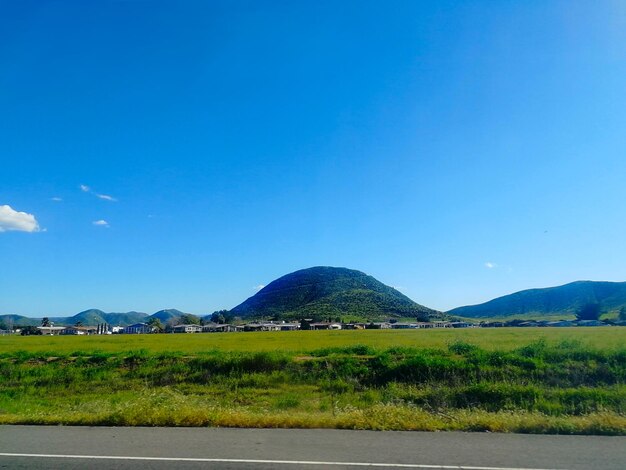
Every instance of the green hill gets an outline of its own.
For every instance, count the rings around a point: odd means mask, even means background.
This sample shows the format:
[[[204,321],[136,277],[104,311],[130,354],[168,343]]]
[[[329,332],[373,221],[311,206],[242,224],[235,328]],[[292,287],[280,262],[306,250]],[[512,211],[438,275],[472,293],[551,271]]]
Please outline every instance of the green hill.
[[[68,325],[74,325],[80,322],[85,326],[94,326],[105,323],[112,325],[119,325],[124,326],[139,322],[144,321],[148,318],[147,314],[139,312],[111,313],[106,313],[98,309],[89,309],[69,317],[49,317],[49,320],[57,326]],[[13,325],[30,326],[37,326],[41,325],[42,318],[32,318],[15,315],[0,315],[0,324],[6,324],[9,319]]]
[[[481,304],[456,308],[446,312],[451,315],[473,318],[489,317],[538,316],[565,315],[576,313],[579,308],[588,303],[598,303],[604,313],[617,311],[622,307],[626,306],[626,282],[578,281],[561,286],[546,288],[525,290],[491,300]]]
[[[120,325],[124,326],[140,322],[144,322],[148,319],[148,314],[142,312],[130,311],[131,312],[113,313],[105,313],[104,318],[108,324],[113,325]]]
[[[178,318],[185,313],[175,309],[165,309],[154,313],[154,314],[150,315],[150,318],[156,318],[160,320],[164,324],[169,320],[173,318]]]
[[[319,318],[353,316],[370,319],[395,317],[440,316],[441,313],[418,304],[398,291],[359,271],[344,268],[328,267],[313,267],[294,272],[275,280],[241,304],[231,310],[233,314],[240,317],[293,319],[306,318]]]
[[[65,319],[60,322],[61,323],[69,325],[74,325],[79,322],[86,326],[89,325],[95,325],[103,323],[107,323],[106,318],[105,320],[106,313],[100,310],[96,309],[88,309]],[[55,323],[59,323],[57,320]]]
[[[42,323],[40,319],[31,318],[19,315],[13,314],[6,314],[4,315],[0,315],[0,329],[11,327],[22,326],[38,326]]]

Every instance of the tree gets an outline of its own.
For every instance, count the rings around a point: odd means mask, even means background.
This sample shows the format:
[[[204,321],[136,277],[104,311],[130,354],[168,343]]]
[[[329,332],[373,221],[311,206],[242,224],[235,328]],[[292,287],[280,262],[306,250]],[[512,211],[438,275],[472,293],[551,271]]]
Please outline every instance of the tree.
[[[161,333],[164,331],[164,327],[160,319],[156,317],[152,317],[148,320],[147,325],[151,327],[153,331],[157,333]]]
[[[227,310],[223,309],[225,310],[222,310],[216,311],[211,314],[210,321],[215,323],[222,324],[230,323],[232,321],[233,317],[231,313]]]
[[[622,306],[619,312],[618,319],[624,321],[626,321],[626,306]]]
[[[21,329],[21,333],[19,333],[23,336],[36,335],[42,335],[42,332],[37,327],[33,326],[26,326]]]
[[[215,323],[222,324],[226,323],[226,321],[225,316],[221,313],[218,312],[214,312],[211,316],[211,321]]]
[[[184,314],[182,315],[181,315],[179,320],[180,324],[187,325],[191,324],[198,325],[200,324],[200,320],[197,316],[190,314]]]
[[[48,317],[44,317],[41,322],[41,326],[43,327],[47,327],[51,326],[50,321]]]
[[[577,320],[598,320],[601,312],[601,307],[599,303],[588,303],[580,307],[576,314]]]
[[[416,316],[416,321],[419,322],[429,322],[431,321],[429,315],[426,313],[419,312]]]
[[[80,320],[76,322],[74,326],[76,327],[80,327],[84,326],[82,320],[81,322]]]

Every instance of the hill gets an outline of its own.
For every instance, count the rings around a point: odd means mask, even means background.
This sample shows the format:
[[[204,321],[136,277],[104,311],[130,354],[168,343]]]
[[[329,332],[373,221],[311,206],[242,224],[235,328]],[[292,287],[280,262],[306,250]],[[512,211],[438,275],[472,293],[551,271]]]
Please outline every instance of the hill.
[[[80,322],[85,326],[94,326],[105,323],[111,325],[117,325],[124,326],[139,322],[146,322],[149,318],[148,314],[134,311],[119,313],[106,313],[98,309],[89,309],[68,317],[49,317],[49,320],[58,326],[65,325],[74,325]],[[33,318],[16,315],[0,315],[0,324],[7,324],[7,321],[14,325],[27,326],[37,326],[41,325],[42,318]],[[168,312],[179,312],[176,310],[172,310]],[[176,315],[172,313],[169,318]],[[153,314],[156,315],[164,311]]]
[[[154,313],[154,314],[150,315],[150,318],[156,318],[160,320],[164,324],[169,320],[175,318],[180,318],[185,313],[175,309],[165,309]]]
[[[100,310],[96,309],[88,309],[77,314],[73,316],[65,318],[53,319],[54,322],[64,324],[70,325],[74,325],[79,322],[86,326],[89,325],[95,325],[103,323],[108,323],[105,317],[106,313]]]
[[[473,318],[526,316],[530,315],[543,316],[574,314],[582,306],[589,303],[599,303],[603,312],[615,312],[626,305],[626,282],[577,281],[562,286],[546,288],[524,290],[480,304],[455,308],[446,313],[452,315]]]
[[[40,319],[36,319],[14,314],[6,314],[4,315],[0,315],[0,329],[16,326],[37,326],[41,324]]]
[[[418,304],[391,287],[362,272],[345,268],[329,267],[313,267],[291,273],[274,280],[255,295],[231,310],[232,314],[242,317],[291,319],[354,316],[370,319],[394,317],[440,316],[441,313]]]
[[[131,312],[115,313],[106,313],[104,317],[107,323],[111,325],[120,325],[124,326],[140,322],[145,322],[149,318],[148,314],[142,312],[130,311]]]

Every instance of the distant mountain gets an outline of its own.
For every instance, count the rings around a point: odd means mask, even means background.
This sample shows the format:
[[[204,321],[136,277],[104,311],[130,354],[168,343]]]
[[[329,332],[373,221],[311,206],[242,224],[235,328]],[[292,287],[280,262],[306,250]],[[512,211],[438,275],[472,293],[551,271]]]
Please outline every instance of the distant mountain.
[[[185,313],[175,309],[165,309],[154,313],[154,314],[150,315],[151,318],[156,318],[160,320],[164,325],[168,321],[173,318],[180,318]]]
[[[106,313],[98,309],[89,309],[69,317],[49,317],[49,320],[56,325],[74,325],[80,322],[85,326],[93,326],[104,323],[111,325],[117,325],[124,326],[139,322],[145,322],[150,317],[145,313],[132,311],[123,313]],[[37,326],[41,325],[42,318],[32,318],[15,315],[0,315],[0,324],[6,324],[7,320],[11,320],[13,325],[28,326]]]
[[[0,315],[0,330],[4,327],[15,326],[36,326],[40,325],[41,321],[40,319],[36,319],[14,314],[6,314],[4,315]]]
[[[106,313],[104,317],[107,323],[111,325],[119,325],[123,326],[130,325],[135,323],[144,322],[149,318],[148,314],[142,312],[130,311],[131,312],[119,313]]]
[[[469,306],[459,307],[446,312],[451,315],[473,318],[502,317],[528,315],[560,315],[576,313],[581,306],[590,303],[600,303],[603,312],[613,312],[626,305],[626,282],[578,281],[561,286],[546,288],[525,290],[491,300],[485,303]]]
[[[351,315],[367,318],[433,316],[440,316],[441,313],[418,304],[391,287],[362,272],[345,268],[329,267],[313,267],[288,274],[273,281],[255,295],[231,310],[232,314],[242,317],[265,318],[275,317],[287,319],[337,317]]]
[[[100,310],[96,309],[89,309],[79,313],[60,322],[66,324],[73,325],[79,322],[86,326],[89,325],[95,325],[103,323],[108,323],[106,319],[106,313]],[[54,322],[57,323],[58,321]]]

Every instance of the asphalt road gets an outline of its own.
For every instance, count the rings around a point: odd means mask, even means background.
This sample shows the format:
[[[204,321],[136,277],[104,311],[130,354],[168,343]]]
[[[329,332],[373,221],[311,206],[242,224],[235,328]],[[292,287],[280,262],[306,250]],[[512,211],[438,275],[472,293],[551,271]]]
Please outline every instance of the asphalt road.
[[[556,436],[479,433],[378,432],[366,431],[265,429],[72,427],[54,426],[0,426],[0,468],[57,469],[65,470],[90,468],[125,469],[209,468],[214,469],[322,469],[395,468],[492,470],[515,469],[626,470],[626,437]]]

